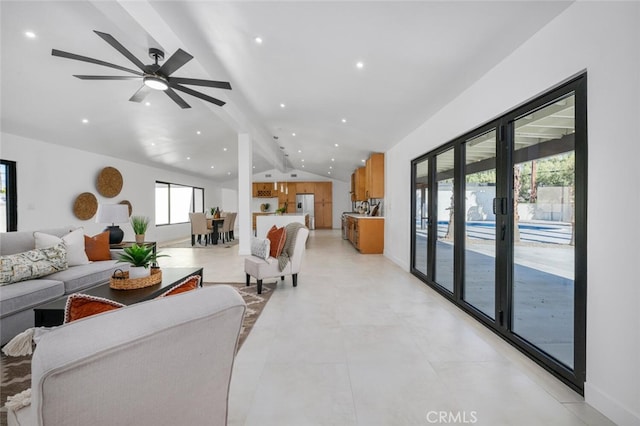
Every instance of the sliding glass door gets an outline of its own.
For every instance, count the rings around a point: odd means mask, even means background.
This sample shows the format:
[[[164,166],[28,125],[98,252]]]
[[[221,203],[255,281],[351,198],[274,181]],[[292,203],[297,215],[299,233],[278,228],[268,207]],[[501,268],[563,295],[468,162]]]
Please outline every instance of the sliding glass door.
[[[446,297],[519,348],[578,391],[582,392],[585,375],[586,295],[586,191],[587,184],[586,104],[586,76],[581,76],[413,161],[412,194],[412,272]]]
[[[454,149],[449,149],[435,156],[436,173],[435,192],[437,195],[437,201],[435,207],[433,223],[437,224],[437,234],[435,250],[435,270],[434,281],[448,291],[453,293],[454,287],[454,178]]]
[[[465,234],[463,300],[491,318],[495,316],[495,300],[496,246],[495,242],[496,232],[496,218],[493,208],[493,201],[496,197],[496,133],[495,129],[486,133],[473,137],[460,146],[464,151],[464,163],[465,185],[464,194],[465,203],[464,210]]]
[[[575,248],[575,148],[575,95],[571,93],[540,109],[528,112],[514,122],[513,157],[513,277],[512,292],[513,296],[512,327],[513,332],[572,369],[574,362]]]

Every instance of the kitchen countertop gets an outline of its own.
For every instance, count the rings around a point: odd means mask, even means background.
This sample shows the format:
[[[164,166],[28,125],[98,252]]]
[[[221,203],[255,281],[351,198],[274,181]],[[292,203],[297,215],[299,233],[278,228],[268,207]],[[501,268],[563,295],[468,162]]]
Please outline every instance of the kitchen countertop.
[[[380,216],[370,216],[365,214],[353,213],[345,213],[346,216],[350,216],[354,218],[361,219],[384,219],[384,217]]]

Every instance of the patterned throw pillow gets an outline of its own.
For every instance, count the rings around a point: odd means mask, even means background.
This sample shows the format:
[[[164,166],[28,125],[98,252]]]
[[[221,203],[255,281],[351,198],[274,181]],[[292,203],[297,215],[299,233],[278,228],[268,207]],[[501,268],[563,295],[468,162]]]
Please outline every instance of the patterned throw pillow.
[[[67,258],[68,266],[75,266],[88,264],[89,260],[85,252],[85,244],[83,230],[81,227],[65,235],[61,238],[56,236],[36,231],[33,233],[35,241],[35,248],[44,248],[52,246],[59,243],[64,243],[67,251]]]
[[[195,275],[188,278],[182,282],[174,286],[170,289],[156,298],[160,298],[177,294],[197,289],[200,285],[201,277],[200,275]]]
[[[21,253],[4,256],[0,256],[0,285],[3,285],[45,276],[68,268],[67,257],[67,252],[64,243],[58,243],[56,245],[44,248],[36,249]]]
[[[68,297],[65,307],[64,323],[66,323],[93,315],[123,307],[124,305],[114,301],[104,298],[79,293],[75,293]]]
[[[251,241],[251,254],[265,260],[269,257],[270,253],[270,240],[267,238],[262,239],[260,238],[253,238]]]
[[[84,236],[85,248],[86,253],[90,261],[94,261],[111,260],[111,256],[109,243],[109,239],[110,235],[109,231],[105,231],[92,237],[86,235]]]
[[[285,243],[286,239],[286,232],[285,227],[278,228],[274,225],[270,230],[267,235],[267,237],[270,241],[270,256],[277,258],[281,253]]]

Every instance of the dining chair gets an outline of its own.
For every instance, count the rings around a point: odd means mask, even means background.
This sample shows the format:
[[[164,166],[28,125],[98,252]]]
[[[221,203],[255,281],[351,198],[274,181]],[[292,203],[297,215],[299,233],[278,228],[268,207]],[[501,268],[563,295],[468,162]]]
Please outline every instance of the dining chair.
[[[232,219],[230,225],[230,232],[229,230],[230,238],[231,240],[235,240],[234,233],[235,223],[237,215],[237,212],[233,212],[232,215]]]
[[[227,213],[222,224],[220,234],[221,241],[224,243],[225,241],[228,242],[229,240],[230,226],[233,219],[233,214],[231,213]]]
[[[189,216],[191,224],[191,243],[193,247],[195,244],[195,240],[196,234],[198,237],[198,242],[201,243],[201,236],[205,236],[205,245],[207,245],[212,231],[207,225],[207,221],[205,213],[189,213]]]

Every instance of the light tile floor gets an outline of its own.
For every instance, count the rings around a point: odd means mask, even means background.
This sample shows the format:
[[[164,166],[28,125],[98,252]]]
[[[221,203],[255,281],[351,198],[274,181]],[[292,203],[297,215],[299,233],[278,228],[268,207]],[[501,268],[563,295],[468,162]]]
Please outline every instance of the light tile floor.
[[[381,255],[360,255],[335,231],[311,231],[298,288],[292,288],[290,277],[279,283],[276,290],[237,356],[231,385],[229,425],[289,426],[318,425],[419,425],[442,424],[511,425],[612,425],[609,420],[584,402],[582,398],[519,352],[412,276]],[[243,256],[238,256],[238,245],[227,248],[221,246],[214,249],[163,248],[161,252],[172,255],[162,261],[163,266],[203,265],[205,282],[244,282]]]

